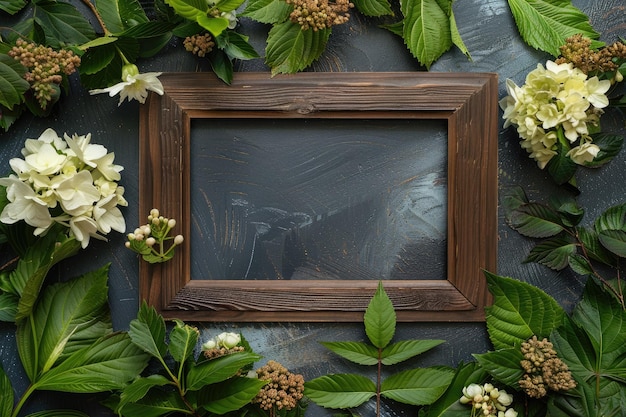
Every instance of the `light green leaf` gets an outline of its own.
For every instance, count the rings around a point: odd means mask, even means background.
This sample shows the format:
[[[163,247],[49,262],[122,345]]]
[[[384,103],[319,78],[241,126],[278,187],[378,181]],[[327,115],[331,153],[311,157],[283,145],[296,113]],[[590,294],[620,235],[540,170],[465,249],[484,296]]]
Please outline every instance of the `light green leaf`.
[[[202,27],[211,33],[214,37],[218,37],[222,32],[228,28],[229,22],[227,18],[221,17],[213,17],[205,15],[199,15],[196,19],[197,23]]]
[[[402,10],[404,17],[403,39],[409,50],[415,58],[429,70],[431,64],[435,61],[452,46],[452,38],[450,24],[450,17],[436,0],[415,0],[402,2]]]
[[[148,306],[144,299],[141,305],[136,319],[131,321],[128,333],[133,343],[147,353],[162,360],[167,350],[167,345],[165,342],[166,327],[163,317],[159,315],[153,307]]]
[[[565,268],[569,265],[569,257],[577,252],[577,245],[570,238],[557,236],[545,240],[533,247],[524,262],[535,262],[543,265],[555,270],[561,270]]]
[[[459,32],[452,8],[450,8],[450,23],[451,39],[453,44],[469,59],[471,59],[471,55],[469,51],[463,41]]]
[[[376,394],[376,386],[374,382],[363,376],[354,374],[328,374],[305,382],[305,388],[304,395],[322,407],[331,408],[349,408],[356,407],[366,402]]]
[[[582,12],[571,4],[570,0],[507,0],[521,36],[527,44],[534,48],[547,52],[556,57],[560,55],[559,47],[564,44],[567,37],[577,34],[581,34],[592,39],[598,39],[599,34],[595,32],[589,22],[589,18]]]
[[[242,15],[250,18],[261,23],[274,24],[283,22],[288,18],[290,13],[293,10],[293,6],[289,5],[283,0],[250,0],[247,5]]]
[[[12,412],[14,403],[14,399],[13,388],[10,381],[8,377],[0,365],[0,416],[10,416]]]
[[[220,383],[208,386],[201,391],[198,395],[203,408],[211,413],[222,415],[239,409],[243,407],[247,404],[258,394],[260,390],[267,382],[253,378],[237,377]]]
[[[206,16],[208,9],[208,5],[206,0],[165,0],[165,3],[172,7],[178,15],[192,21],[196,21],[197,17],[202,16]]]
[[[54,48],[59,48],[68,45],[78,45],[83,44],[96,37],[95,33],[91,25],[79,11],[72,4],[61,2],[43,2],[37,4],[34,10],[34,20],[42,27],[45,34],[47,43]]]
[[[489,289],[494,297],[494,305],[486,307],[486,316],[487,326],[490,338],[495,348],[500,349],[514,347],[533,336],[546,337],[551,333],[554,328],[561,324],[565,313],[556,301],[538,288],[529,284],[510,278],[496,275],[485,271]]]
[[[175,324],[174,328],[170,331],[169,351],[173,359],[180,364],[184,363],[186,360],[192,356],[198,339],[199,334],[197,329],[179,320],[174,320]]]
[[[237,352],[214,359],[201,362],[197,364],[189,369],[186,378],[186,386],[188,390],[198,390],[206,385],[221,382],[235,375],[240,369],[261,359],[261,356],[250,352]]]
[[[519,346],[488,352],[482,354],[473,354],[478,363],[498,381],[512,387],[518,387],[518,382],[522,377],[524,373],[520,363],[524,358]]]
[[[379,281],[377,291],[369,303],[364,315],[365,331],[371,343],[379,349],[384,349],[391,341],[395,333],[396,325],[396,315],[394,307],[383,287],[382,281]]]
[[[110,44],[115,42],[119,39],[118,38],[113,36],[102,36],[94,39],[84,44],[78,46],[79,49],[83,50],[87,50],[87,49],[105,45]],[[82,64],[82,58],[81,60],[81,66]]]
[[[368,344],[360,342],[319,342],[328,349],[346,359],[361,365],[374,365],[378,364],[378,349]]]
[[[266,50],[266,63],[271,69],[272,75],[284,73],[295,73],[305,69],[321,56],[325,49],[329,37],[331,33],[331,29],[327,29],[315,31],[311,30],[302,30],[299,24],[288,21],[273,26],[268,35]]]
[[[423,353],[445,342],[442,340],[404,340],[388,346],[384,349],[381,355],[383,365],[391,365],[396,364]]]
[[[218,0],[216,3],[215,7],[221,12],[230,12],[237,9],[238,8],[243,4],[245,0]]]
[[[0,54],[0,105],[11,108],[19,104],[23,101],[23,94],[30,88],[30,84],[23,78],[26,69],[15,60],[7,55]]]
[[[388,0],[354,0],[353,2],[357,10],[364,15],[373,17],[377,17],[389,15],[392,15],[393,13],[391,6]]]
[[[383,381],[381,387],[381,394],[385,397],[405,404],[416,405],[425,405],[433,403],[444,393],[454,376],[454,369],[443,367],[433,367],[429,368],[420,368],[403,371],[390,376]]]
[[[511,212],[508,220],[510,226],[521,234],[529,237],[538,238],[544,238],[551,237],[556,235],[564,230],[560,217],[553,209],[543,204],[531,202],[519,207]]]
[[[27,3],[25,0],[0,0],[0,10],[1,10],[9,14],[14,15],[25,7]]]

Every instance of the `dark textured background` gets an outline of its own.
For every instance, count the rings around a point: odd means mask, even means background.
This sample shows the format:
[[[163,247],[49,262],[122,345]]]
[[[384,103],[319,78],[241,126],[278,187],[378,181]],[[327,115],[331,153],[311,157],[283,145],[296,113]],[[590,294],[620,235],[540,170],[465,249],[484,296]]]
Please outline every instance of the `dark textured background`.
[[[42,119],[25,116],[7,133],[0,133],[0,159],[5,166],[9,158],[18,156],[25,139],[38,137],[45,128],[52,127],[59,133],[92,133],[92,141],[103,144],[116,154],[116,163],[123,165],[122,180],[130,206],[124,212],[129,230],[143,221],[145,214],[138,213],[138,106],[136,102],[117,105],[117,99],[105,95],[91,96],[74,82],[71,93],[59,103],[51,117]],[[501,97],[505,94],[504,83],[508,77],[521,86],[527,73],[550,57],[525,45],[519,36],[505,0],[458,0],[453,7],[460,33],[473,58],[470,62],[457,50],[450,50],[430,68],[433,72],[498,72]],[[221,331],[242,331],[256,351],[268,359],[277,360],[294,372],[302,373],[306,379],[337,372],[361,372],[362,368],[350,364],[329,353],[318,341],[362,340],[365,336],[361,324],[239,324],[199,325],[207,339]],[[334,29],[325,54],[313,67],[313,71],[422,71],[399,38],[356,15],[350,23]],[[124,236],[112,232],[108,243],[95,241],[85,251],[56,268],[48,281],[62,280],[78,275],[110,262],[110,300],[115,329],[126,330],[130,321],[135,317],[139,302],[138,285],[138,262],[134,254],[123,247]],[[582,288],[582,279],[569,272],[556,273],[535,264],[521,264],[533,244],[507,227],[500,209],[498,273],[519,278],[543,289],[569,309],[576,303]],[[482,352],[490,348],[484,324],[434,323],[404,323],[398,325],[396,339],[445,339],[446,343],[413,360],[403,363],[402,367],[428,366],[438,364],[454,365],[471,359],[471,354]],[[522,185],[532,199],[544,200],[554,193],[562,193],[520,148],[514,130],[501,130],[499,136],[499,179],[501,192],[513,185]],[[624,186],[626,162],[623,151],[612,163],[598,171],[580,170],[578,176],[581,193],[579,201],[586,209],[586,222],[608,208],[625,200]],[[626,9],[623,0],[574,0],[573,4],[585,12],[604,41],[611,42],[626,36]],[[25,411],[69,407],[80,409],[93,416],[113,415],[97,403],[102,396],[76,396],[42,392],[33,397]],[[9,375],[19,396],[26,389],[28,382],[17,357],[13,325],[0,323],[0,356],[2,366]],[[139,63],[140,71],[193,71],[206,69],[173,43],[169,48],[150,60]],[[267,27],[242,19],[242,31],[250,36],[255,48],[262,54]],[[622,122],[616,113],[609,111],[602,119],[604,130],[626,135]],[[383,416],[415,416],[415,409],[395,404],[385,404]],[[237,71],[267,71],[261,59],[237,63]],[[332,414],[311,405],[307,416],[324,416]],[[373,403],[361,410],[363,416],[374,416]],[[2,15],[0,26],[15,24],[14,20]]]

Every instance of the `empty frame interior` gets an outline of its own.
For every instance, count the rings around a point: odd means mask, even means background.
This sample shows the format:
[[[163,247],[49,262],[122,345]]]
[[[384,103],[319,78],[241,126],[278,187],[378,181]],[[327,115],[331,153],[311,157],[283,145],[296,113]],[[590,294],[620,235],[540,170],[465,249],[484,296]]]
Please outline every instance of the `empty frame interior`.
[[[175,73],[161,75],[164,95],[151,94],[140,112],[140,215],[143,219],[153,207],[178,222],[175,231],[187,237],[174,258],[163,264],[140,263],[140,296],[166,317],[197,321],[360,321],[380,279],[394,304],[399,321],[482,321],[489,295],[482,270],[496,269],[497,229],[497,78],[496,74],[376,73],[303,73],[272,78],[266,73],[237,73],[231,86],[206,73]]]

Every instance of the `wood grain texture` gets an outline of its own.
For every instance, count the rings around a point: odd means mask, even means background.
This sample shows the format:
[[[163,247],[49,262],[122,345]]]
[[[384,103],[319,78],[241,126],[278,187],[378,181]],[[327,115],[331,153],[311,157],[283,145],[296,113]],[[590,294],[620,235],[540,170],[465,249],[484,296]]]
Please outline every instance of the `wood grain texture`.
[[[191,127],[193,119],[349,119],[353,120],[402,119],[445,120],[448,128],[448,161],[447,272],[443,282],[417,279],[408,281],[385,280],[384,284],[401,313],[399,320],[481,321],[484,317],[483,307],[489,301],[489,295],[482,274],[482,269],[495,270],[497,252],[497,75],[474,73],[466,74],[390,73],[337,73],[333,75],[306,73],[270,78],[267,73],[238,73],[231,86],[227,86],[208,74],[164,74],[162,78],[165,90],[164,96],[151,95],[141,112],[140,135],[140,211],[146,212],[154,206],[181,222],[184,236],[190,236],[191,212]],[[359,321],[377,282],[351,279],[341,280],[272,281],[262,280],[192,280],[190,276],[190,242],[187,238],[179,255],[165,265],[140,265],[140,290],[142,297],[168,318],[189,318],[206,321]]]

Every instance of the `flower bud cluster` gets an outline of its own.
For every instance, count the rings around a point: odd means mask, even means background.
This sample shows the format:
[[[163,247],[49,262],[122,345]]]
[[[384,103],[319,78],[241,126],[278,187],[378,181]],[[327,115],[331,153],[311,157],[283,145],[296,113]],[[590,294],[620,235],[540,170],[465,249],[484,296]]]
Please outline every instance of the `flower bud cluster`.
[[[491,384],[487,383],[481,386],[473,383],[463,388],[463,396],[458,400],[463,404],[468,404],[472,406],[472,417],[476,416],[497,417],[517,417],[518,413],[512,408],[507,408],[513,403],[513,397],[504,390],[500,390]]]
[[[520,387],[532,398],[543,398],[547,393],[548,389],[555,391],[566,391],[575,387],[576,383],[572,377],[567,365],[558,357],[556,352],[553,348],[553,344],[545,338],[541,340],[534,336],[522,344],[521,349],[525,359],[520,363],[525,372],[522,378],[519,382]]]
[[[290,20],[300,25],[302,30],[306,30],[311,29],[315,31],[329,28],[334,25],[342,24],[348,21],[350,17],[349,10],[355,6],[348,0],[285,0],[287,4],[292,4],[294,8],[290,15]]]
[[[209,33],[198,34],[184,38],[183,45],[185,50],[199,57],[203,57],[212,51],[215,44],[212,37]]]
[[[261,409],[266,410],[282,409],[289,410],[294,409],[303,397],[304,387],[304,379],[302,375],[289,372],[285,367],[276,361],[270,360],[263,366],[256,371],[258,379],[270,381],[261,390],[251,402],[258,404]]]
[[[585,74],[598,74],[617,71],[620,62],[626,61],[626,43],[622,42],[616,42],[596,50],[591,49],[591,40],[579,34],[566,38],[566,44],[560,47],[561,55],[556,61],[557,64],[566,63],[571,63]],[[618,71],[615,75],[615,80],[619,82],[623,78]]]
[[[76,56],[72,51],[66,50],[62,50],[56,51],[51,48],[26,41],[22,39],[17,39],[15,46],[7,53],[29,70],[24,74],[24,78],[29,82],[42,109],[46,109],[49,103],[58,99],[60,85],[64,75],[71,75],[81,63],[80,57]]]
[[[142,255],[145,260],[151,263],[164,262],[173,257],[175,247],[183,243],[184,239],[182,235],[177,235],[173,237],[169,236],[170,231],[176,226],[176,220],[164,217],[160,214],[158,209],[153,208],[148,216],[148,223],[138,227],[131,233],[127,235],[128,240],[125,244],[126,247]],[[165,248],[167,241],[172,241],[169,247]]]
[[[204,356],[210,359],[214,359],[231,353],[242,352],[246,349],[242,346],[238,346],[241,342],[241,335],[237,333],[227,332],[223,332],[214,338],[207,340],[202,346],[202,352]]]

